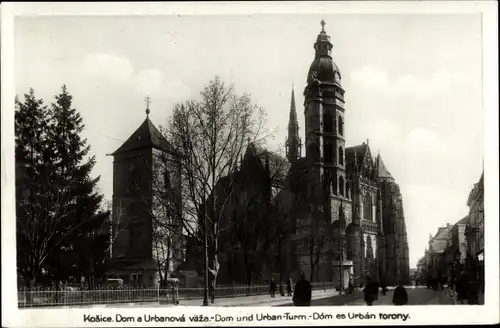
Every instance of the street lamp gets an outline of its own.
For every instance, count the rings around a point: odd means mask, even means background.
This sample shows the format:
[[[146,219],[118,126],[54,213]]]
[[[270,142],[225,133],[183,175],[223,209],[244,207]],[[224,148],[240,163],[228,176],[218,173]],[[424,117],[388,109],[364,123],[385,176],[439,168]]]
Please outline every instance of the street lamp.
[[[343,257],[344,243],[343,239],[345,235],[345,232],[343,227],[341,224],[340,229],[339,247],[340,251],[339,260],[339,265],[340,283],[339,294],[342,294],[343,292],[343,286],[344,280],[343,282],[344,274],[344,273],[342,269],[343,261],[344,260]]]
[[[339,294],[342,294],[343,290],[343,279],[344,273],[342,269],[343,261],[344,242],[345,234],[345,215],[342,202],[341,201],[339,212],[339,264],[340,286],[339,290]]]

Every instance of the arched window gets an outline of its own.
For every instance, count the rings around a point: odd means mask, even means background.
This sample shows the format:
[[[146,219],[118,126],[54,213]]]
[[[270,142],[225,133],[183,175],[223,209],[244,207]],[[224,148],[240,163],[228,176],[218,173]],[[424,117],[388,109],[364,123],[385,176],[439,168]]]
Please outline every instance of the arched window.
[[[366,258],[370,259],[374,258],[374,254],[373,249],[372,240],[370,235],[367,235],[366,246]]]
[[[339,115],[338,118],[338,131],[339,135],[343,135],[343,120],[342,116]]]
[[[325,147],[324,152],[325,150],[324,158],[325,156],[325,163],[332,163],[333,159],[333,154],[332,145],[328,144],[326,144]]]
[[[363,200],[363,219],[371,221],[372,219],[372,209],[371,198],[369,194],[368,193],[364,195]]]
[[[339,165],[343,166],[344,164],[344,155],[342,146],[339,146],[338,151],[338,161]]]
[[[324,132],[333,132],[333,120],[331,116],[329,115],[325,115],[324,118]]]
[[[350,186],[348,181],[346,184],[346,197],[349,198],[350,194],[349,196],[350,192]]]
[[[344,179],[341,175],[339,178],[339,194],[342,196],[344,196],[345,192],[344,193],[345,189],[345,186]]]

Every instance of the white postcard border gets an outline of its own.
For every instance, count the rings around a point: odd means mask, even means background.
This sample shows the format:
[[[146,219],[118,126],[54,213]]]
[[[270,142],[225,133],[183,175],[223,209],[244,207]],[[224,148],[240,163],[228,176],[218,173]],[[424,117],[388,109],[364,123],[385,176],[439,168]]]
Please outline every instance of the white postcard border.
[[[1,8],[2,72],[2,110],[1,114],[2,152],[1,180],[2,186],[2,325],[11,327],[24,326],[57,327],[105,325],[101,323],[83,323],[83,314],[114,316],[118,313],[128,316],[139,317],[149,313],[161,316],[180,316],[185,313],[186,322],[169,322],[168,326],[205,325],[245,325],[241,322],[193,322],[187,318],[195,314],[210,316],[216,314],[235,317],[243,314],[258,313],[276,315],[288,312],[294,314],[303,313],[309,315],[315,312],[328,314],[369,313],[406,313],[410,318],[405,322],[398,320],[366,320],[360,319],[338,320],[295,320],[253,321],[250,325],[345,325],[368,324],[381,325],[404,324],[451,324],[494,323],[499,321],[499,256],[498,159],[498,31],[497,1],[446,1],[354,2],[331,3],[307,2],[297,2],[181,3],[58,3],[4,3]],[[483,49],[483,88],[485,155],[484,165],[485,175],[485,208],[486,221],[485,239],[486,245],[485,275],[486,285],[484,306],[455,307],[451,306],[363,307],[271,308],[265,307],[231,308],[174,307],[129,309],[119,308],[17,310],[16,281],[15,227],[13,110],[14,106],[13,31],[14,16],[21,15],[210,15],[282,13],[291,14],[315,14],[319,17],[326,12],[334,12],[339,14],[356,13],[378,14],[385,13],[432,13],[439,14],[482,13]],[[115,323],[106,324],[106,326],[164,326],[165,323]]]

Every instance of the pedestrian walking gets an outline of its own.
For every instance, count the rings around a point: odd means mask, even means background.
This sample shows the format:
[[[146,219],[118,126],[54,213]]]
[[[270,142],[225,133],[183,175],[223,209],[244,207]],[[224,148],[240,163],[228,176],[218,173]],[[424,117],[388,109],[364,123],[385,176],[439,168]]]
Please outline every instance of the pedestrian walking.
[[[378,291],[379,287],[377,282],[373,281],[368,277],[366,286],[363,290],[364,294],[364,300],[368,306],[372,306],[373,302],[378,299]]]
[[[469,305],[478,305],[479,303],[479,291],[480,287],[479,282],[476,276],[472,275],[469,280],[468,283],[468,296],[467,300]]]
[[[354,286],[352,280],[353,279],[350,279],[348,285],[348,294],[352,294],[354,291]]]
[[[292,278],[289,276],[287,280],[287,296],[292,296]]]
[[[299,280],[295,286],[293,296],[293,301],[295,306],[311,306],[312,290],[312,288],[310,282],[306,280],[305,275],[302,271]]]
[[[462,272],[455,286],[457,295],[457,301],[461,304],[465,304],[465,302],[468,298],[468,280],[466,274]]]
[[[408,295],[406,290],[401,281],[400,281],[398,285],[395,289],[394,291],[392,303],[395,305],[406,305],[408,302]]]
[[[277,289],[276,281],[275,283],[274,276],[271,280],[270,285],[270,291],[269,289],[271,297],[275,298],[276,287]]]
[[[383,283],[380,285],[382,294],[383,295],[385,296],[388,290],[387,285],[386,283]]]

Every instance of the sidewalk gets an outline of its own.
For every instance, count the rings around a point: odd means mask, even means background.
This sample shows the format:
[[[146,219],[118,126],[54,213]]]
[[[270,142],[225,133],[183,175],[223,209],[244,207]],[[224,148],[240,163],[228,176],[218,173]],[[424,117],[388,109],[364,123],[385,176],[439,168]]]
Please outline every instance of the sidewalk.
[[[288,305],[293,306],[293,301],[291,296],[282,296],[278,294],[273,298],[269,295],[265,295],[228,297],[216,299],[214,304],[210,303],[209,306],[222,306],[226,307],[241,306],[283,306]],[[83,305],[62,306],[56,307],[29,308],[32,309],[43,309],[56,308],[60,309],[75,308],[118,308],[161,307],[173,307],[173,304],[160,304],[157,302],[146,302],[142,303],[115,303],[105,304]],[[312,290],[312,300],[318,300],[335,296],[339,294],[338,291],[332,290]],[[178,306],[202,306],[203,299],[197,299],[183,300],[181,299]]]
[[[282,296],[278,294],[273,298],[269,295],[262,295],[248,296],[234,297],[222,298],[216,299],[214,304],[209,304],[212,306],[275,306],[290,304],[293,302],[291,296]],[[338,295],[338,291],[332,290],[312,290],[312,300],[314,300],[332,297]],[[201,306],[203,301],[202,299],[196,299],[192,300],[180,300],[179,306]]]

